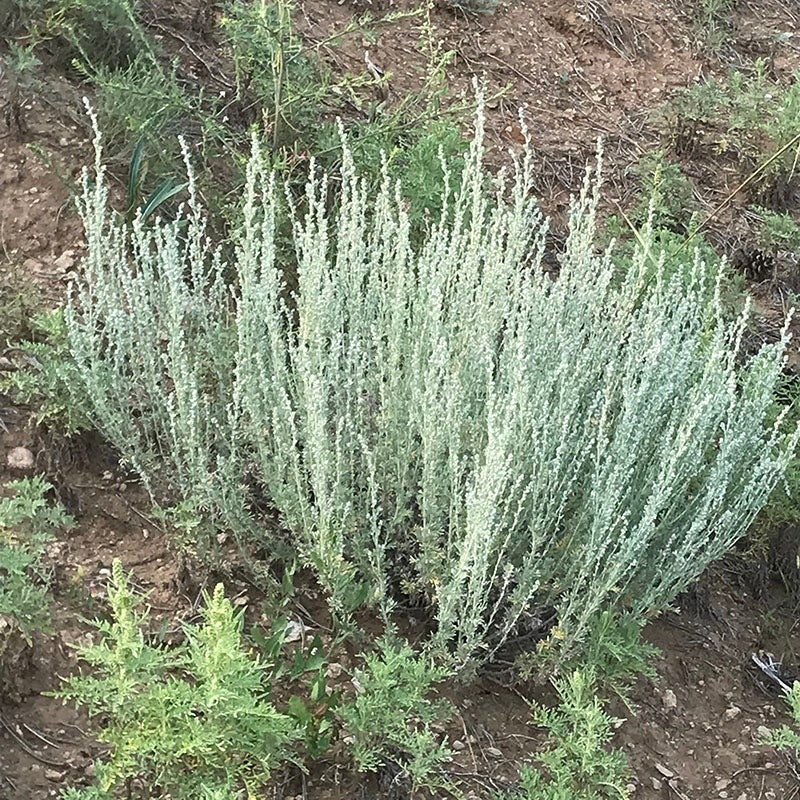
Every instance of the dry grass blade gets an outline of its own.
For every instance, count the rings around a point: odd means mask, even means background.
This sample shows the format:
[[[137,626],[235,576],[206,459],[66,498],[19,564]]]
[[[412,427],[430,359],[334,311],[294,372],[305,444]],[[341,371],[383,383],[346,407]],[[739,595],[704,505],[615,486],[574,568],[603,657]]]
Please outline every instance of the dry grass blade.
[[[677,249],[669,255],[667,261],[669,262],[686,250],[690,243],[715,219],[724,211],[736,196],[765,172],[767,168],[787,152],[800,143],[800,133],[793,137],[766,160],[744,180],[731,191],[695,229],[691,232]]]
[[[640,36],[634,24],[629,19],[615,15],[604,0],[585,0],[581,7],[587,18],[601,33],[605,42],[621,57],[629,61],[642,54],[643,49],[639,42]]]

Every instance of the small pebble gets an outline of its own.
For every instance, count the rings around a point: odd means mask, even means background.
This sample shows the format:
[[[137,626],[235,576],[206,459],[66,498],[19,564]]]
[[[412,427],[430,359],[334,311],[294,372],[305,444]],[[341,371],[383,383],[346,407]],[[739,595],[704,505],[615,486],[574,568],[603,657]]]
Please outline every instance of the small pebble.
[[[675,694],[672,690],[668,689],[663,692],[662,698],[662,704],[666,710],[673,710],[677,708],[677,698]]]
[[[22,471],[31,470],[34,466],[34,458],[32,452],[28,449],[24,447],[15,447],[8,452],[7,457],[7,465],[10,469]]]
[[[503,756],[502,751],[494,747],[487,747],[485,751],[487,755],[488,755],[494,758],[499,758]]]
[[[344,670],[342,665],[340,663],[332,662],[327,665],[326,670],[326,677],[331,680],[335,680],[341,676]]]
[[[664,777],[669,779],[674,777],[674,773],[669,769],[660,763],[655,763],[655,769]]]
[[[726,710],[724,714],[724,719],[729,722],[737,717],[741,714],[741,709],[733,704]]]
[[[77,259],[76,258],[75,251],[70,249],[63,252],[54,262],[54,266],[64,273],[72,269],[75,265]]]

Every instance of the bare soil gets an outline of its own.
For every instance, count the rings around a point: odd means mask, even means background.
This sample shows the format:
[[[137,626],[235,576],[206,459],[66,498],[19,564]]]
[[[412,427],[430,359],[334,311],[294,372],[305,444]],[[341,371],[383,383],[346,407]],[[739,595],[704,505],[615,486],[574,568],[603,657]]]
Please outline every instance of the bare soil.
[[[517,0],[500,4],[493,15],[467,16],[441,6],[431,16],[436,38],[455,55],[447,70],[451,97],[469,96],[473,77],[485,77],[489,97],[489,134],[498,158],[503,148],[520,144],[517,108],[524,106],[539,160],[538,189],[544,209],[554,215],[556,231],[594,153],[598,136],[604,139],[607,211],[630,209],[640,188],[630,168],[643,153],[668,143],[669,132],[657,128],[650,113],[675,90],[759,57],[769,58],[774,74],[787,83],[800,64],[798,6],[773,0],[740,1],[732,15],[730,34],[720,56],[706,53],[690,5],[660,0],[601,1]],[[679,612],[667,612],[647,627],[647,638],[661,649],[657,682],[641,679],[634,692],[635,712],[618,703],[613,712],[623,719],[615,743],[627,751],[634,776],[634,798],[788,800],[800,792],[799,780],[779,752],[758,743],[763,729],[789,720],[782,699],[763,691],[747,668],[752,653],[764,648],[791,664],[800,664],[796,606],[777,581],[757,582],[753,568],[732,558],[711,570]],[[98,441],[67,447],[28,425],[28,413],[0,395],[0,418],[7,430],[0,438],[0,483],[19,476],[5,468],[7,450],[27,446],[80,524],[51,548],[56,633],[37,638],[30,662],[21,664],[17,696],[0,707],[0,800],[35,800],[56,796],[62,787],[91,778],[90,762],[99,753],[84,717],[47,695],[76,665],[72,646],[90,632],[85,620],[103,612],[103,586],[113,558],[120,558],[149,596],[156,616],[170,621],[193,618],[207,571],[199,569],[188,582],[183,562],[149,514],[145,495],[118,472],[113,455]],[[83,251],[82,229],[70,203],[70,190],[92,156],[79,102],[82,91],[45,65],[36,89],[23,93],[23,123],[0,131],[0,287],[32,280],[51,306],[63,300],[66,284]],[[441,733],[463,744],[451,772],[470,797],[486,797],[514,781],[520,764],[532,758],[542,737],[529,723],[528,700],[551,697],[546,688],[521,686],[511,689],[487,679],[475,686],[446,688],[460,713]],[[390,96],[399,99],[419,85],[425,66],[416,18],[380,27],[377,42],[352,35],[335,49],[321,44],[320,53],[335,70],[361,71],[366,49],[372,62],[390,75]],[[218,68],[217,43],[194,28],[196,0],[150,0],[145,14],[185,61]],[[276,782],[274,797],[335,798],[398,797],[379,782],[364,785],[333,761],[304,779],[291,772]],[[412,7],[406,0],[357,3],[310,0],[301,4],[295,19],[308,43],[323,43],[357,14],[369,11],[375,16]],[[687,164],[701,189],[702,205],[710,211],[739,183],[730,165],[706,157]],[[774,335],[785,301],[792,264],[752,287],[764,312],[764,337]],[[715,243],[730,256],[749,234],[737,204],[713,222]],[[226,576],[227,591],[259,600],[245,580]],[[0,77],[0,108],[11,100],[11,86]]]

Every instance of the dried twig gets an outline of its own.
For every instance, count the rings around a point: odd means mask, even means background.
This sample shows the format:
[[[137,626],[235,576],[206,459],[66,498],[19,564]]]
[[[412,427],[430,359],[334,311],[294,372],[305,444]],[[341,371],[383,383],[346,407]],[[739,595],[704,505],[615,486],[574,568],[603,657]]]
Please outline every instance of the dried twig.
[[[36,760],[46,765],[58,768],[64,768],[69,765],[64,762],[55,761],[47,758],[37,753],[32,749],[13,726],[0,714],[0,724],[27,754]]]

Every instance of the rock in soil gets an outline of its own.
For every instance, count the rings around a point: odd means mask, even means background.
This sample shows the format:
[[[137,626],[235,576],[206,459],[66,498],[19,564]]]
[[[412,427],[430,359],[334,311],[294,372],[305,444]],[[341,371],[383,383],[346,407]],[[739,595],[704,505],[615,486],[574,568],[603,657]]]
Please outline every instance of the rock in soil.
[[[28,449],[24,447],[15,447],[10,450],[7,455],[7,465],[11,470],[20,471],[28,471],[33,469],[34,465],[34,458],[32,452]]]

